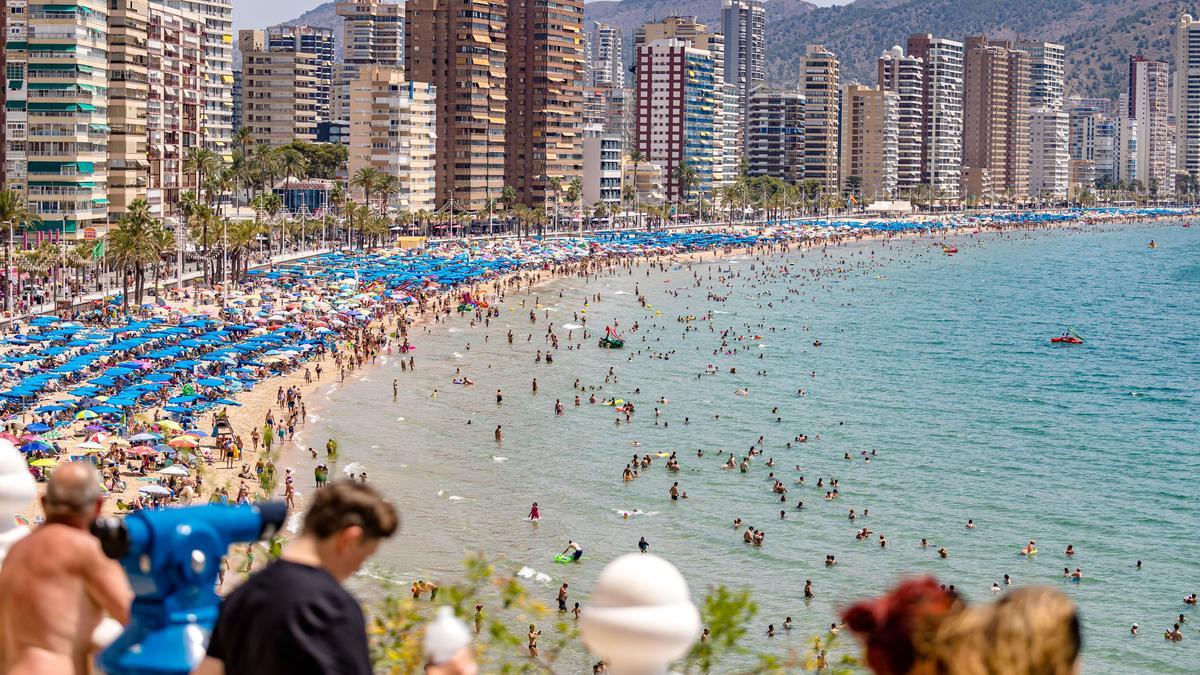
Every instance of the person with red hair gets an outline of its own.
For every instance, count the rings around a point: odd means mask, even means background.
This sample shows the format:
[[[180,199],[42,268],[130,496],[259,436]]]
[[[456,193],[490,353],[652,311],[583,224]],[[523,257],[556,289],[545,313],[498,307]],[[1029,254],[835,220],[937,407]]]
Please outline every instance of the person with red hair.
[[[863,642],[865,663],[878,675],[930,675],[948,673],[959,675],[1072,675],[1078,671],[1078,656],[1081,648],[1080,629],[1075,606],[1065,595],[1054,589],[1033,587],[1017,590],[989,605],[969,608],[957,594],[929,577],[906,581],[882,597],[857,603],[843,612],[843,621]]]

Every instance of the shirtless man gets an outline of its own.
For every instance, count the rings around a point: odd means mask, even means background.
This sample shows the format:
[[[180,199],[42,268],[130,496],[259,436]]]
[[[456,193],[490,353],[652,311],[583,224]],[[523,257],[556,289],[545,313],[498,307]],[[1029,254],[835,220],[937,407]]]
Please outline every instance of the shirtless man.
[[[98,646],[92,643],[93,632],[106,613],[123,624],[128,622],[133,593],[120,565],[103,554],[99,541],[89,533],[89,527],[101,511],[100,477],[92,465],[79,462],[63,464],[54,473],[41,500],[47,522],[11,547],[0,575],[0,671],[13,675],[36,674],[52,675],[90,672],[93,653]]]

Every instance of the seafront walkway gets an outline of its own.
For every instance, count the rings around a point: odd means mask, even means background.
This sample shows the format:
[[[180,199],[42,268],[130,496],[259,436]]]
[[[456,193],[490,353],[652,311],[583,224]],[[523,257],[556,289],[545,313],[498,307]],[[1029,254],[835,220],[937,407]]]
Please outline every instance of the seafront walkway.
[[[105,272],[101,280],[101,290],[69,297],[60,297],[58,307],[54,302],[44,303],[26,308],[25,310],[12,316],[0,316],[0,332],[7,332],[12,322],[65,309],[61,303],[69,300],[71,309],[122,293],[120,279],[116,272]],[[271,256],[268,260],[253,261],[249,266],[250,270],[266,268],[332,252],[333,248],[318,248],[309,250],[288,252]],[[182,275],[182,281],[185,286],[194,284],[204,276],[203,270],[197,265],[189,265]],[[160,288],[172,288],[179,282],[179,274],[161,275],[158,284]],[[148,284],[147,290],[153,287]]]

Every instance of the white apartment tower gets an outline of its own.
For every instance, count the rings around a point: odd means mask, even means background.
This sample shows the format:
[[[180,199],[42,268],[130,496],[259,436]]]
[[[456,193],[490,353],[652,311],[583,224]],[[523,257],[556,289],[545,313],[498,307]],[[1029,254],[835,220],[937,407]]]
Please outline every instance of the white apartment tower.
[[[905,55],[902,47],[895,46],[879,58],[878,65],[878,85],[880,89],[898,94],[897,109],[898,120],[897,139],[897,165],[896,186],[897,192],[901,197],[921,182],[921,166],[923,131],[923,91],[924,65],[920,58]]]
[[[608,85],[619,89],[625,86],[623,62],[623,42],[620,28],[594,21],[590,39],[592,79],[586,86],[599,86]]]
[[[775,176],[793,185],[804,179],[804,154],[805,96],[798,91],[774,91],[761,86],[752,94],[747,114],[748,120],[747,157],[750,176]]]
[[[402,69],[390,67],[361,66],[358,77],[350,83],[350,144],[347,167],[351,175],[363,168],[373,168],[386,175],[397,176],[401,190],[391,197],[389,206],[410,213],[422,210],[431,211],[436,208],[435,189],[436,88],[428,83],[405,81]]]
[[[1200,178],[1200,20],[1193,19],[1191,15],[1184,14],[1179,20],[1175,37],[1175,101],[1174,110],[1176,121],[1176,171]]]
[[[1128,118],[1137,121],[1137,178],[1145,189],[1153,193],[1172,192],[1173,182],[1172,177],[1168,175],[1169,133],[1167,122],[1168,112],[1168,69],[1166,63],[1136,55],[1130,57],[1129,68]]]
[[[1067,198],[1070,174],[1068,149],[1069,143],[1069,117],[1064,111],[1064,89],[1065,47],[1059,44],[1033,41],[1020,41],[1017,47],[1030,54],[1030,196],[1063,199]]]
[[[908,40],[908,54],[921,60],[924,67],[922,86],[922,132],[921,183],[927,185],[936,193],[942,193],[954,198],[960,195],[963,137],[964,43],[924,34],[911,36]]]
[[[343,20],[342,44],[343,48],[343,63],[337,64],[332,85],[330,119],[337,121],[349,121],[350,84],[357,76],[361,66],[372,65],[393,68],[402,68],[404,59],[404,5],[373,0],[350,0],[336,3],[336,12]]]
[[[233,63],[232,0],[161,0],[158,4],[199,14],[205,23],[202,37],[203,55],[202,71],[203,107],[201,114],[202,139],[204,146],[214,151],[227,160],[231,159],[234,122],[233,117]]]
[[[752,90],[765,82],[765,8],[761,0],[722,0],[722,32],[725,38],[724,81],[737,88],[738,104],[744,120]],[[743,137],[745,136],[745,125],[743,120]]]

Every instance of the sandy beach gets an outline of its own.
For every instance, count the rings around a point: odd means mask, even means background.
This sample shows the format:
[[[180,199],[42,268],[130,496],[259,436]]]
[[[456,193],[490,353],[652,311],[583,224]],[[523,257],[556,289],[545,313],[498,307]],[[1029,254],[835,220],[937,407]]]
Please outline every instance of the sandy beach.
[[[244,482],[255,500],[261,496],[262,488],[254,481],[237,477],[244,464],[252,466],[259,460],[274,463],[279,479],[271,498],[282,499],[285,489],[283,475],[290,468],[295,473],[295,513],[303,512],[305,495],[316,465],[326,461],[324,450],[326,439],[312,437],[306,430],[309,422],[328,414],[321,391],[342,386],[329,353],[311,359],[299,361],[284,375],[262,380],[252,389],[232,396],[241,406],[224,406],[233,433],[245,440],[246,448],[230,469],[215,453],[211,462],[192,462],[190,480],[198,477],[203,484],[192,503],[206,503],[216,490],[224,488],[232,498]],[[498,306],[498,294],[535,290],[555,279],[573,276],[611,273],[626,266],[645,263],[680,264],[751,254],[761,247],[727,247],[709,250],[572,262],[546,269],[513,271],[498,278],[479,281],[462,288],[445,289],[429,298],[423,310],[414,305],[398,315],[386,315],[365,325],[370,330],[394,333],[398,316],[408,320],[408,330],[415,333],[436,320],[438,313],[450,313],[463,290],[469,289],[473,296]],[[268,414],[273,412],[277,420],[287,412],[277,405],[277,390],[297,390],[308,415],[301,417],[294,436],[274,445],[270,454],[254,451],[249,441],[252,429],[261,428]],[[934,242],[946,235],[941,230],[930,231],[884,232],[859,231],[769,245],[772,250],[814,248],[872,239],[925,237]],[[156,476],[141,477],[125,471],[125,490],[110,492],[105,511],[115,514],[118,502],[130,504],[138,497],[138,489]],[[1074,222],[1045,225],[980,226],[984,229],[1072,227]],[[32,523],[40,516],[40,506],[33,502],[20,515]],[[197,304],[194,312],[218,316],[222,307],[213,304]],[[165,415],[159,407],[139,412],[135,419],[152,420]],[[41,398],[37,404],[63,400],[60,392]],[[341,478],[341,467],[330,461],[331,478]],[[362,365],[364,375],[374,371],[372,357]],[[84,424],[77,423],[64,433],[64,440],[73,438],[73,431]],[[325,371],[318,381],[315,372],[316,363],[321,363]],[[734,231],[750,232],[757,228],[735,225]],[[201,428],[208,428],[211,414],[204,414]],[[437,344],[421,344],[422,350],[438,350]],[[412,356],[420,364],[422,351]],[[305,373],[311,373],[311,382],[306,382]],[[201,439],[203,445],[212,439]]]

